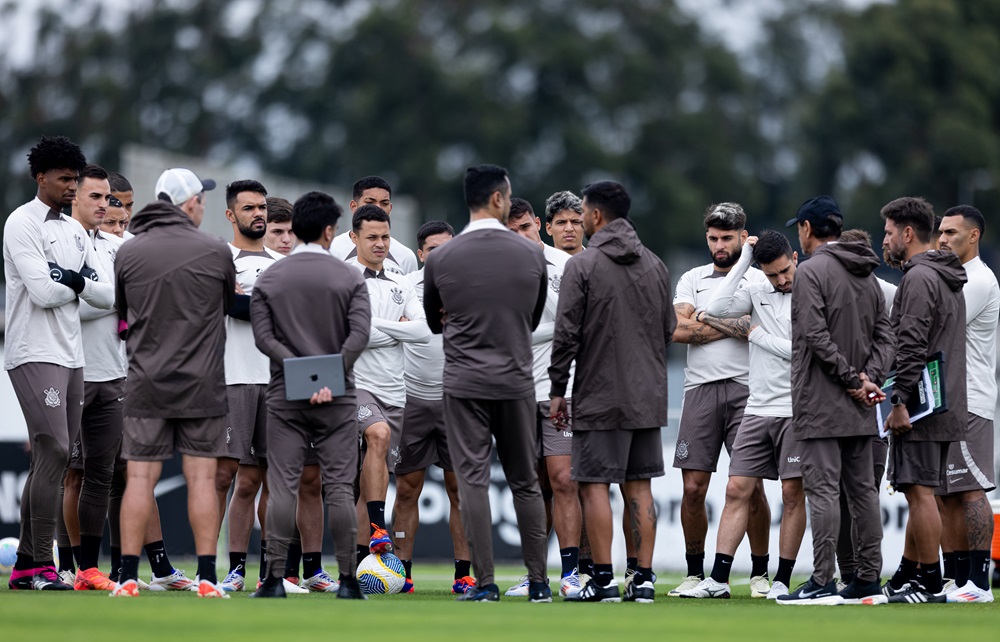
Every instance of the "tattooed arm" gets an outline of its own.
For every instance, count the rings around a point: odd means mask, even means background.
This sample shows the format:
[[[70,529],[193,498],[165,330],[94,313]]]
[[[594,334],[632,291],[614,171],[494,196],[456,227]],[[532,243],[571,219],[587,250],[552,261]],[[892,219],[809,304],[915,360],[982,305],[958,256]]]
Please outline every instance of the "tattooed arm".
[[[728,337],[723,331],[703,323],[694,320],[695,312],[694,306],[688,303],[679,303],[674,305],[677,318],[677,325],[674,331],[672,341],[676,343],[704,345]]]
[[[695,320],[700,322],[722,333],[727,337],[734,338],[746,341],[750,332],[751,325],[750,316],[746,315],[738,318],[716,318],[701,312],[695,315]]]

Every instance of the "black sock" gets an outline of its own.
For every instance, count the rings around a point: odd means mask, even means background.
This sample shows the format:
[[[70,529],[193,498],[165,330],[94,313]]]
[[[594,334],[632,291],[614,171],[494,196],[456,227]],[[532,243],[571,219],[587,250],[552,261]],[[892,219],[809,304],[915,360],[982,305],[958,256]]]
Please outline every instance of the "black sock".
[[[599,587],[607,587],[614,579],[612,564],[594,564],[594,580]]]
[[[267,567],[266,540],[262,538],[260,544],[260,564],[258,578],[263,581],[267,575]]]
[[[129,580],[137,580],[138,576],[139,556],[135,555],[122,555],[121,562],[121,569],[119,577],[120,582],[124,583]]]
[[[246,574],[246,564],[247,552],[229,552],[230,562],[229,573],[237,572],[240,575],[245,578]]]
[[[775,582],[782,582],[787,587],[791,587],[791,576],[796,560],[792,559],[783,558],[779,556],[778,569],[774,579]]]
[[[965,585],[969,581],[970,571],[970,551],[955,551],[955,574],[950,576],[945,575],[946,578],[955,580],[956,586],[960,587]]]
[[[734,556],[716,553],[715,561],[711,575],[712,579],[719,583],[728,584],[734,558]]]
[[[990,550],[975,550],[969,552],[969,564],[970,566],[968,580],[972,582],[978,587],[989,592],[990,588],[988,573],[990,565]],[[1000,563],[997,567],[1000,568]]]
[[[25,555],[17,553],[14,570],[23,571],[29,570],[36,568],[34,559]]]
[[[367,509],[370,522],[374,524],[377,528],[385,530],[386,529],[385,516],[385,501],[371,501],[367,503]],[[374,534],[374,529],[371,533]]]
[[[455,575],[454,579],[458,580],[471,575],[471,560],[455,560]]]
[[[96,568],[98,565],[102,536],[81,535],[80,558],[80,569],[86,569]]]
[[[72,547],[73,558],[78,566],[82,565],[81,564],[81,546],[77,545]]]
[[[285,567],[284,578],[299,578],[299,567],[302,557],[301,543],[293,542],[289,544]]]
[[[359,564],[370,554],[369,547],[365,545],[357,545],[357,563]]]
[[[902,557],[900,564],[897,570],[890,580],[890,585],[894,590],[898,590],[908,582],[915,578],[917,570],[917,561],[912,560]]]
[[[581,558],[579,561],[579,569],[581,575],[587,575],[592,577],[594,574],[594,566],[593,559],[589,558]]]
[[[856,577],[856,573],[843,573],[841,578],[841,582],[845,584],[849,584],[853,582]]]
[[[762,576],[766,578],[768,575],[768,571],[769,555],[767,554],[760,556],[751,554],[752,569],[751,570],[751,577],[755,577]]]
[[[946,552],[942,554],[943,568],[943,579],[956,579],[956,560],[958,552],[956,550],[952,552]]]
[[[637,557],[626,557],[626,566],[627,570],[637,571],[638,567],[638,561]]]
[[[648,581],[651,582],[653,581],[653,573],[651,567],[637,567],[635,577],[633,578],[633,582],[638,582],[636,583],[641,584]]]
[[[942,580],[939,560],[928,564],[921,563],[917,578],[921,585],[928,591],[932,593],[939,593],[942,589]]]
[[[321,570],[321,564],[322,552],[309,552],[302,555],[303,573],[303,578],[310,578],[312,577]]]
[[[113,581],[117,581],[121,570],[121,548],[113,546],[111,548],[111,571],[109,574],[109,578]]]
[[[57,547],[58,551],[59,562],[58,569],[60,572],[65,571],[75,572],[76,569],[74,561],[74,555],[71,547]]]
[[[153,572],[156,577],[165,577],[171,575],[174,569],[168,559],[163,540],[147,544],[143,547]]]
[[[579,562],[579,547],[568,547],[566,548],[560,549],[560,553],[562,569],[562,577],[565,577],[577,570]]]
[[[200,581],[207,581],[213,584],[217,584],[216,559],[216,555],[197,555],[198,563],[198,569],[197,574]]]
[[[696,554],[686,554],[685,556],[687,564],[687,576],[696,576],[704,580],[704,566],[705,552]]]
[[[406,579],[412,579],[412,560],[400,560],[404,567],[405,571],[405,575]]]

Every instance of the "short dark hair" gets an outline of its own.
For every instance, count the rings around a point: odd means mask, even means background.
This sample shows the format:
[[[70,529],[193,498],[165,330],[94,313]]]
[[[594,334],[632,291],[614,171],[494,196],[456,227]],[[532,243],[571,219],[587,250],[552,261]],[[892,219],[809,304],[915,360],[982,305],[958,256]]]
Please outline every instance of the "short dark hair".
[[[485,164],[467,168],[464,179],[463,187],[465,202],[470,210],[480,209],[488,204],[493,193],[501,190],[508,179],[508,173],[505,168],[494,165]]]
[[[914,231],[918,240],[922,243],[930,243],[935,214],[932,207],[923,197],[901,197],[891,201],[882,208],[880,212],[883,219],[892,221],[896,226],[911,227]]]
[[[940,237],[941,234],[940,227],[943,217],[940,215],[935,215],[933,224],[932,229],[932,237]]]
[[[384,222],[391,226],[390,217],[381,207],[369,204],[358,207],[353,214],[352,223],[352,228],[356,235],[365,221]]]
[[[532,206],[527,200],[517,197],[511,198],[511,206],[508,220],[515,220],[520,218],[525,215],[535,216]]]
[[[450,224],[444,221],[435,220],[425,223],[419,228],[417,233],[418,249],[423,250],[428,237],[440,234],[446,233],[454,237],[454,229]]]
[[[961,216],[967,221],[971,221],[979,230],[982,236],[985,232],[985,219],[980,210],[970,205],[957,205],[945,211],[942,218],[950,216]]]
[[[872,238],[869,232],[863,229],[855,228],[854,229],[846,230],[842,232],[839,238],[839,242],[863,242],[870,246],[872,245]]]
[[[624,186],[615,181],[605,180],[586,185],[581,191],[582,199],[587,201],[590,206],[600,209],[608,220],[612,220],[620,218],[627,218],[630,211],[631,199]]]
[[[778,232],[769,230],[763,232],[759,235],[758,239],[752,250],[753,258],[757,263],[761,265],[770,263],[783,256],[791,259],[793,255],[793,251],[790,243],[784,235]]]
[[[271,196],[266,198],[267,210],[267,223],[284,223],[292,220],[292,204],[285,198]]]
[[[336,226],[337,221],[341,214],[341,209],[332,196],[322,192],[312,191],[303,195],[295,202],[292,212],[292,229],[298,239],[306,243],[318,240],[327,226]]]
[[[580,198],[570,191],[560,191],[553,194],[546,200],[545,209],[545,217],[547,223],[551,223],[554,219],[555,215],[562,211],[570,210],[582,215],[582,202]]]
[[[58,169],[67,169],[79,172],[83,170],[88,163],[80,147],[64,136],[42,136],[39,140],[30,150],[27,156],[31,178],[36,179],[38,174]]]
[[[256,193],[266,197],[267,192],[264,186],[257,180],[248,179],[235,181],[226,186],[226,201],[228,209],[233,210],[237,197],[240,193],[249,192]]]
[[[724,203],[712,204],[706,208],[704,219],[704,225],[706,230],[710,228],[726,231],[741,231],[745,229],[746,223],[746,213],[740,204],[732,202],[722,202]]]
[[[133,192],[134,190],[130,182],[121,174],[117,172],[108,172],[108,176],[111,189],[112,192],[122,193],[127,192]]]
[[[390,185],[384,178],[377,176],[367,176],[355,182],[352,189],[352,198],[355,200],[361,198],[364,192],[369,189],[379,188],[387,191],[391,198],[392,190]]]
[[[100,180],[107,180],[109,176],[108,172],[102,167],[95,164],[87,164],[80,172],[77,178],[78,185],[83,183],[85,178],[90,178]]]

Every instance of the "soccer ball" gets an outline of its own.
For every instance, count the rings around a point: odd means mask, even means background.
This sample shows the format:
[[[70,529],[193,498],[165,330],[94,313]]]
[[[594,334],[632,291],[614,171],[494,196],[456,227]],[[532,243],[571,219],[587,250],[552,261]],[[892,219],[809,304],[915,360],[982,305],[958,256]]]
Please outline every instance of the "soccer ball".
[[[357,571],[357,578],[364,593],[369,594],[395,594],[401,591],[405,582],[405,569],[399,558],[390,553],[384,553],[380,555],[370,554],[359,564]]]
[[[0,539],[0,576],[9,575],[15,564],[17,555],[17,550],[19,543],[19,539],[12,537]]]

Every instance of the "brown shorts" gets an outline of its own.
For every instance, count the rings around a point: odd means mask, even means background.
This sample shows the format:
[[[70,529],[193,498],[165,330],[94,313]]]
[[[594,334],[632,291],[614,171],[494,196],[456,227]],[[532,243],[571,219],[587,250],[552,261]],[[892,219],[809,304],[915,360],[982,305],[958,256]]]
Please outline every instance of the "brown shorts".
[[[572,443],[571,478],[577,482],[608,483],[621,483],[628,481],[647,479],[664,475],[664,465],[661,435],[661,428],[653,428],[629,430],[621,429],[593,431],[576,431]]]
[[[896,490],[901,490],[910,485],[933,487],[942,486],[950,442],[902,441],[891,439],[889,449],[889,479]]]
[[[69,468],[79,470],[84,470],[84,458],[100,457],[111,450],[119,451],[122,438],[124,419],[123,415],[125,378],[103,382],[84,382],[84,405],[79,436],[72,444]]]
[[[673,466],[683,470],[716,471],[722,447],[731,454],[736,435],[743,417],[743,413],[748,397],[748,387],[729,379],[700,385],[685,392]]]
[[[171,459],[176,451],[192,456],[213,458],[221,456],[224,452],[227,423],[225,414],[216,417],[200,418],[147,418],[125,417],[122,453],[123,458],[130,461],[161,461]]]
[[[969,412],[968,428],[965,441],[952,442],[949,447],[943,483],[937,490],[937,494],[948,495],[963,492],[978,490],[991,491],[996,487],[994,465],[994,422]]]
[[[356,406],[349,402],[325,404],[301,410],[268,408],[269,472],[276,471],[286,483],[297,488],[303,467],[309,464],[309,459],[314,458],[321,467],[322,484],[352,484],[356,478],[358,463],[358,447],[356,421]]]
[[[376,423],[387,423],[390,428],[390,446],[386,458],[386,462],[389,473],[393,473],[400,456],[400,445],[404,413],[404,408],[391,406],[378,399],[373,393],[357,388],[357,411],[358,437],[361,450],[362,464],[367,447],[363,435],[365,430]]]
[[[33,443],[41,434],[50,437],[68,453],[79,436],[84,394],[83,368],[69,368],[49,363],[29,362],[7,371],[22,411],[28,431],[29,439]]]
[[[752,415],[744,415],[733,446],[728,475],[772,479],[789,479],[801,477],[801,460],[802,454],[799,441],[794,435],[791,417],[767,417]]]
[[[572,456],[572,441],[573,435],[571,418],[569,422],[569,430],[556,428],[550,418],[550,401],[538,402],[538,412],[537,416],[539,435],[539,450],[541,457],[558,456]],[[567,411],[571,417],[572,407],[571,399],[567,399]]]
[[[424,470],[434,464],[449,472],[453,470],[449,453],[444,420],[444,400],[426,400],[411,396],[407,396],[403,417],[402,432],[399,449],[399,458],[395,466],[395,474],[400,475]]]
[[[265,401],[266,385],[258,384],[226,385],[228,407],[226,439],[222,456],[238,460],[240,465],[257,465],[267,456],[266,438],[267,407]]]

